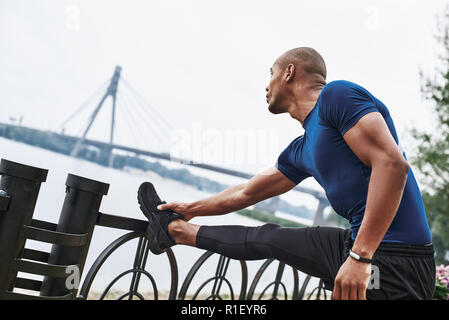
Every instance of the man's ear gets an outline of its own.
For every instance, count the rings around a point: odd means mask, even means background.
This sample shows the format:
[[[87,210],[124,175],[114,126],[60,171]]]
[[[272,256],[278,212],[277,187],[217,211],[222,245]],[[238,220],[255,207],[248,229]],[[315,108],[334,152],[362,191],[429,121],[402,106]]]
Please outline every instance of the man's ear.
[[[295,76],[296,72],[296,70],[295,65],[291,64],[289,64],[286,69],[285,72],[285,79],[287,83],[293,80]]]

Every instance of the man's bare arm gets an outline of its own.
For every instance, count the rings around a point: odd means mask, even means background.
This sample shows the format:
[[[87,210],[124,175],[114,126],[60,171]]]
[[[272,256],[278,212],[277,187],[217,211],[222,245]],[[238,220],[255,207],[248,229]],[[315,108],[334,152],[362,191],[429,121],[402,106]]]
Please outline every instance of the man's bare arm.
[[[187,221],[196,216],[200,216],[221,215],[245,208],[266,199],[286,192],[293,188],[296,184],[283,175],[277,168],[270,168],[258,174],[245,183],[231,187],[213,196],[197,201],[190,203],[173,202],[161,206],[159,210],[170,209],[185,216],[185,220]]]
[[[371,168],[371,175],[368,190],[366,207],[361,225],[351,250],[364,257],[371,258],[376,250],[392,222],[400,204],[409,169],[409,165],[402,155],[387,126],[381,114],[376,111],[363,116],[344,136],[345,141],[351,149],[363,163]],[[335,280],[333,299],[366,299],[366,289],[369,281],[371,266],[353,259],[349,257],[340,268]]]
[[[357,125],[347,132],[344,137],[345,141],[362,162],[372,169],[368,190],[366,207],[363,220],[353,247],[354,251],[363,256],[371,257],[379,245],[390,225],[399,207],[406,181],[409,169],[409,165],[403,156],[398,146],[394,140],[381,114],[376,112],[368,114],[360,120]]]

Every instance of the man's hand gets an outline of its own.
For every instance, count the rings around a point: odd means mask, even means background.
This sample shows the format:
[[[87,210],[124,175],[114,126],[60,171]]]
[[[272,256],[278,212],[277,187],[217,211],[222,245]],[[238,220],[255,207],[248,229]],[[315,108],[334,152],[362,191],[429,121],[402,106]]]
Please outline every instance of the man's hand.
[[[333,296],[333,300],[366,300],[366,292],[371,276],[371,264],[364,263],[357,261],[349,256],[345,262],[340,268],[337,274],[334,285]]]
[[[187,221],[191,220],[194,216],[194,215],[189,214],[188,208],[187,210],[188,205],[187,203],[177,202],[170,202],[172,203],[162,204],[157,207],[158,210],[166,210],[170,209],[177,213],[182,215],[184,216],[183,220],[187,222]]]

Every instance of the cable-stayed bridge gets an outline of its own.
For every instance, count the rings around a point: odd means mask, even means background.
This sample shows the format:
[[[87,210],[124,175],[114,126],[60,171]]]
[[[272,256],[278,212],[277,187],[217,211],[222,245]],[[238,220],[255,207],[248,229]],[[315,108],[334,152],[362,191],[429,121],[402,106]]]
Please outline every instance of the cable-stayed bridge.
[[[253,174],[214,165],[195,162],[190,159],[186,159],[174,157],[167,152],[158,152],[138,147],[132,147],[114,142],[117,118],[118,114],[125,124],[134,141],[149,141],[148,136],[162,144],[168,144],[170,135],[174,128],[154,107],[145,100],[121,74],[122,68],[117,65],[111,79],[102,84],[84,103],[60,124],[55,129],[55,134],[62,136],[68,141],[73,142],[74,146],[70,156],[77,157],[82,147],[91,146],[99,149],[106,153],[109,166],[113,166],[114,150],[135,154],[137,156],[145,156],[169,161],[246,179],[250,179]],[[92,128],[101,111],[107,108],[105,103],[108,98],[113,101],[110,116],[109,141],[105,142],[86,138]],[[311,195],[317,199],[319,203],[315,213],[314,225],[324,225],[323,213],[325,208],[330,205],[324,193],[320,191],[297,185],[293,190]],[[87,122],[77,134],[70,135],[65,133],[66,126],[73,122],[81,113],[86,112],[95,102],[95,108],[90,114]],[[265,201],[265,205],[276,206],[277,197]],[[146,124],[142,129],[142,122]]]

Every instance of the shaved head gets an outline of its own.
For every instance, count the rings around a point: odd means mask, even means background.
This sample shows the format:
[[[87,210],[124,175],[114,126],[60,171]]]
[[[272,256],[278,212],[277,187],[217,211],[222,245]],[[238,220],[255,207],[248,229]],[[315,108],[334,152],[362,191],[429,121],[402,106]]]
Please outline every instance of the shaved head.
[[[278,114],[287,112],[300,113],[314,105],[322,89],[326,84],[326,78],[327,74],[325,62],[321,55],[314,49],[307,47],[299,47],[288,51],[282,54],[274,63],[270,69],[270,79],[269,83],[265,89],[267,92],[266,97],[269,111],[274,114]]]
[[[326,66],[323,58],[317,51],[312,48],[306,47],[297,47],[299,48],[292,49],[284,53],[276,62],[283,69],[287,68],[288,65],[291,64],[303,71],[306,76],[319,75],[325,80],[327,73]]]

